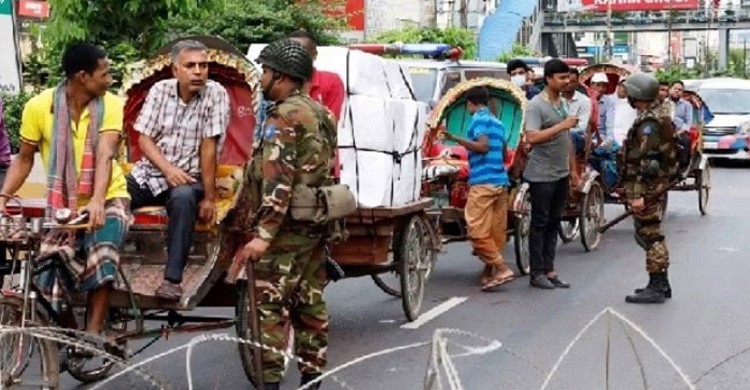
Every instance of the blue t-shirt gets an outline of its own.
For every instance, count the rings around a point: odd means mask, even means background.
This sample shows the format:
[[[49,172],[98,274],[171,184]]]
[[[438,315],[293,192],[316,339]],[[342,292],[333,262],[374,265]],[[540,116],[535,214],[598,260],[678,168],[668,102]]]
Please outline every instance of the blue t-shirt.
[[[505,172],[503,153],[505,141],[504,134],[504,127],[501,121],[491,114],[487,107],[483,107],[474,113],[474,114],[468,130],[468,136],[470,140],[477,141],[480,136],[484,135],[488,136],[489,150],[486,154],[476,153],[469,150],[469,185],[486,185],[507,186],[510,184],[506,170]]]

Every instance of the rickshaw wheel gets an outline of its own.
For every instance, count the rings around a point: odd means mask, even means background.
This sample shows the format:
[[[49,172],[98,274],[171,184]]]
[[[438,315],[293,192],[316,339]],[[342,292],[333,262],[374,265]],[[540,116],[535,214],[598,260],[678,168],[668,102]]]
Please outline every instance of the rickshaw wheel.
[[[380,288],[384,292],[387,294],[397,298],[401,298],[402,296],[401,291],[395,289],[388,285],[383,279],[380,275],[371,275],[371,277],[376,286]]]
[[[561,240],[565,244],[572,242],[576,237],[579,233],[580,224],[578,218],[572,221],[566,220],[561,221],[558,227],[558,233]]]
[[[522,204],[522,210],[515,213],[513,235],[514,233],[514,248],[517,267],[521,275],[528,275],[530,272],[530,253],[529,240],[531,220],[531,201],[530,194],[527,190],[523,195]]]
[[[592,251],[596,249],[601,239],[601,234],[598,229],[603,219],[604,213],[604,200],[603,191],[600,183],[595,181],[589,190],[584,196],[582,203],[580,221],[581,241],[586,251]]]
[[[429,271],[434,254],[429,228],[419,215],[413,215],[403,227],[399,251],[394,254],[394,259],[398,264],[401,283],[402,301],[403,310],[408,320],[413,321],[418,318],[423,300],[427,272]]]
[[[668,205],[668,198],[669,200],[668,192],[665,192],[661,199],[661,207],[662,211],[661,216],[663,222],[666,216]]]
[[[402,298],[400,276],[397,271],[395,275],[397,279],[393,279],[394,274],[391,272],[385,274],[374,274],[370,276],[377,287],[387,294],[397,298]],[[398,254],[401,247],[401,232],[395,232],[392,239],[391,248],[391,252],[394,262],[398,260],[394,257]],[[388,282],[382,275],[386,275]]]
[[[0,374],[0,387],[9,388],[17,385],[24,387],[24,374],[28,374],[33,377],[26,380],[32,383],[39,388],[46,389],[55,389],[59,387],[59,377],[61,366],[59,362],[58,346],[55,341],[21,333],[8,333],[0,336],[0,351],[12,351],[12,353],[3,353],[2,370]],[[7,327],[19,328],[23,325],[30,329],[50,326],[45,312],[37,307],[35,321],[31,322],[21,323],[24,305],[23,300],[17,297],[0,295],[0,326]],[[35,363],[31,373],[29,371],[32,361]],[[9,359],[8,363],[4,359]]]
[[[699,208],[701,215],[706,215],[709,200],[710,188],[710,171],[709,164],[706,164],[704,168],[698,172],[696,178],[698,190]]]

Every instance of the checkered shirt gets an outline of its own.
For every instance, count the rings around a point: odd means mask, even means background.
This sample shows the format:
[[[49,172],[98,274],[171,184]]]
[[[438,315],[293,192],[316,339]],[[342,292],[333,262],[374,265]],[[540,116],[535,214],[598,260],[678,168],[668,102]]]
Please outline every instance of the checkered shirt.
[[[176,78],[158,82],[152,86],[137,120],[133,126],[136,131],[152,138],[160,152],[170,163],[197,179],[200,179],[200,143],[203,138],[220,137],[220,146],[229,121],[230,113],[230,104],[228,95],[224,87],[219,83],[209,80],[203,90],[186,104],[179,97]],[[155,196],[169,189],[165,176],[153,163],[144,156],[135,165],[131,175],[141,187],[148,187]]]

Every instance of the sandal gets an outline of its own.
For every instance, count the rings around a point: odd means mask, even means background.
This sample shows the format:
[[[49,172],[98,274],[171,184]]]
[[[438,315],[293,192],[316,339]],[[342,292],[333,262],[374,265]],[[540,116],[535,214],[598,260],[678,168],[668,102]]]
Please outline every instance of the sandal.
[[[499,276],[492,279],[488,282],[482,286],[482,291],[488,292],[497,287],[512,281],[516,278],[515,274],[511,271],[509,275],[503,276]]]

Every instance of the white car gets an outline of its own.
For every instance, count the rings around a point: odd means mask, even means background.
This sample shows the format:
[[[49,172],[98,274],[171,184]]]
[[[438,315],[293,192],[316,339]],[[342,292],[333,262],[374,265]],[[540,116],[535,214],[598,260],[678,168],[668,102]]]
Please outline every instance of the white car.
[[[702,80],[694,85],[692,89],[696,91],[707,105],[714,117],[711,121],[706,124],[703,133],[703,152],[708,158],[723,159],[750,160],[750,80],[731,78],[719,78]]]

